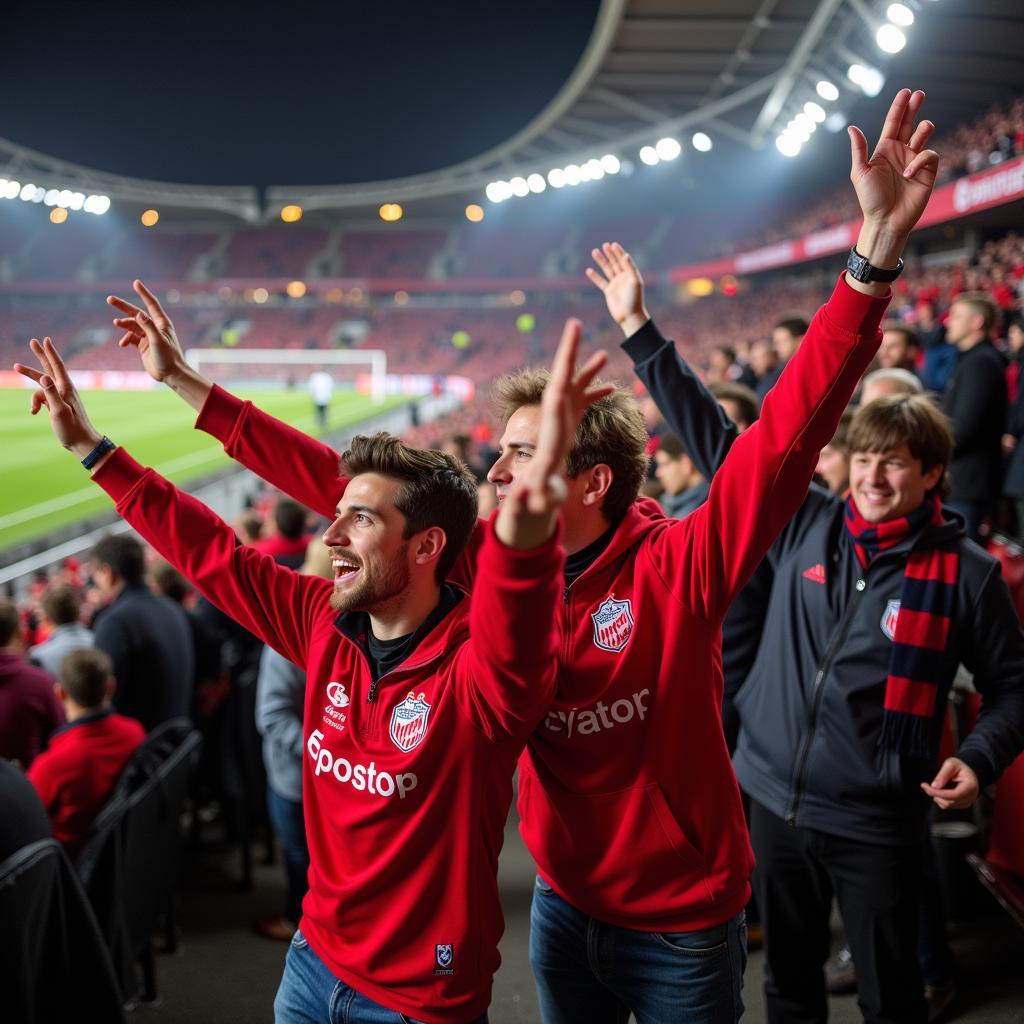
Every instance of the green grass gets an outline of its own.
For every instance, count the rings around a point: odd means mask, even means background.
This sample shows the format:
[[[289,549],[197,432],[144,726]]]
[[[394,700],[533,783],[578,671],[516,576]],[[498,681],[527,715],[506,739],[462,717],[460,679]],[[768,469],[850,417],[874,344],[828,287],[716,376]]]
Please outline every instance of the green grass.
[[[36,418],[28,415],[29,390],[0,389],[0,551],[113,507],[106,495],[93,483],[73,455],[63,450],[54,439],[44,409]],[[231,462],[217,441],[193,429],[194,413],[170,392],[162,388],[149,392],[83,392],[83,401],[95,426],[125,448],[143,464],[150,465],[176,483],[185,484]],[[300,430],[314,433],[315,421],[309,397],[304,391],[290,392],[239,393]],[[373,407],[368,396],[336,394],[331,404],[329,429],[335,430],[355,424],[383,410],[408,402],[407,397],[390,398],[384,406]]]

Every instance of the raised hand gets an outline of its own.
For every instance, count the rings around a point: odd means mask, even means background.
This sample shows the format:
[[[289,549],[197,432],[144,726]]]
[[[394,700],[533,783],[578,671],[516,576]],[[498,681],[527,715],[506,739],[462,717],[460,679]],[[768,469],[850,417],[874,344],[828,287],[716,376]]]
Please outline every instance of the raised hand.
[[[133,288],[146,306],[145,310],[125,300],[113,295],[107,297],[108,304],[127,315],[113,319],[113,324],[124,332],[118,343],[121,348],[136,347],[145,369],[154,380],[166,383],[197,410],[201,408],[211,387],[210,383],[188,364],[172,323],[157,299],[141,280],[134,280]]]
[[[30,401],[30,413],[35,416],[43,406],[47,409],[54,434],[63,447],[84,459],[103,439],[90,422],[77,390],[71,380],[63,361],[49,337],[45,337],[41,344],[38,339],[31,339],[29,346],[38,359],[41,369],[18,363],[14,363],[14,370],[36,383],[38,387],[32,394]]]
[[[934,131],[934,123],[925,119],[915,126],[916,119],[925,98],[924,92],[902,89],[895,97],[887,115],[877,144],[869,160],[867,139],[859,128],[851,125],[848,130],[851,146],[851,177],[864,218],[867,237],[863,239],[865,246],[873,245],[876,237],[881,239],[877,244],[878,252],[871,254],[858,247],[858,251],[878,266],[895,266],[895,258],[889,263],[876,262],[874,257],[891,256],[889,250],[900,248],[924,212],[935,182],[940,157],[934,151],[925,147]]]
[[[593,249],[591,255],[599,270],[589,267],[584,271],[589,280],[603,292],[610,314],[628,338],[650,319],[644,303],[644,286],[642,278],[630,254],[618,243],[606,243],[600,248]]]

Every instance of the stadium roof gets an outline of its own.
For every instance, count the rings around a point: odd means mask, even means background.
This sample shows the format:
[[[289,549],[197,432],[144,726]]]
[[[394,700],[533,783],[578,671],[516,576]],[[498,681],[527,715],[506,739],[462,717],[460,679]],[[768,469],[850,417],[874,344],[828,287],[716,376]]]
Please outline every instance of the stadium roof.
[[[876,29],[887,21],[888,0],[602,0],[587,47],[564,85],[539,114],[502,143],[457,164],[409,177],[352,184],[270,187],[262,200],[256,187],[194,186],[144,180],[90,170],[0,139],[0,174],[53,187],[103,194],[128,203],[222,213],[252,221],[273,217],[283,204],[297,203],[307,211],[370,208],[382,204],[452,196],[481,197],[488,182],[545,175],[555,166],[580,165],[609,153],[627,161],[642,147],[668,136],[689,143],[689,133],[699,130],[716,140],[758,149],[770,144],[810,99],[823,105],[814,88],[824,78],[840,88],[835,106],[844,118],[861,116],[873,101],[847,79],[847,68],[856,62],[889,78],[882,99],[898,84],[925,88],[946,125],[968,119],[990,103],[1024,92],[1019,54],[1024,51],[1024,6],[1015,0],[905,0],[915,24],[903,28],[908,45],[898,55],[885,55],[875,40]]]

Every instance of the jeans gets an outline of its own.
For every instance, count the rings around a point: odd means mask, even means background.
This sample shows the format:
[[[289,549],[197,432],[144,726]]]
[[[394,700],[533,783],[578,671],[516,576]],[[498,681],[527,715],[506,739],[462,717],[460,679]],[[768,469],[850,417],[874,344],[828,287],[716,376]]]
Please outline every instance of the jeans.
[[[759,804],[752,801],[750,830],[757,866],[753,877],[764,931],[766,1008],[768,1024],[823,1024],[829,1018],[823,967],[830,951],[830,916],[833,894],[837,900],[856,971],[859,1008],[866,1024],[925,1024],[926,1015],[921,974],[916,955],[921,889],[922,857],[920,845],[883,846],[790,825]]]
[[[297,924],[301,916],[301,904],[308,887],[308,872],[310,860],[305,830],[302,803],[286,799],[268,786],[267,793],[267,807],[272,826],[281,843],[287,884],[286,904],[284,915],[292,924]]]
[[[571,906],[537,877],[531,909],[530,957],[544,1024],[625,1024],[631,1012],[640,1024],[736,1024],[744,1010],[741,993],[746,957],[746,926],[743,912],[722,925],[690,932],[658,933],[631,930],[597,921]]]
[[[336,978],[310,947],[301,932],[297,930],[287,953],[284,973],[274,1002],[275,1024],[420,1024],[415,1019],[380,1005]],[[486,1013],[471,1024],[487,1024]]]

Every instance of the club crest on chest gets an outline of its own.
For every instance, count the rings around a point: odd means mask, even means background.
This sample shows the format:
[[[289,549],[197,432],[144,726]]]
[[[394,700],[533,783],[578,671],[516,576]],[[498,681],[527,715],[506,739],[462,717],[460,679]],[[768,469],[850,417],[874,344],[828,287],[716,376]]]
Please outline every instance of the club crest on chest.
[[[593,626],[593,642],[599,649],[615,653],[622,652],[629,640],[635,624],[630,599],[617,600],[611,594],[591,615]]]
[[[901,599],[890,599],[883,613],[880,623],[882,631],[888,639],[894,640],[901,603]]]
[[[405,699],[395,706],[392,712],[389,728],[390,738],[399,750],[408,753],[420,744],[425,737],[431,709],[431,705],[425,701],[425,694],[421,693],[417,695],[410,691]]]

